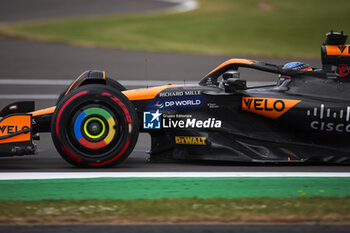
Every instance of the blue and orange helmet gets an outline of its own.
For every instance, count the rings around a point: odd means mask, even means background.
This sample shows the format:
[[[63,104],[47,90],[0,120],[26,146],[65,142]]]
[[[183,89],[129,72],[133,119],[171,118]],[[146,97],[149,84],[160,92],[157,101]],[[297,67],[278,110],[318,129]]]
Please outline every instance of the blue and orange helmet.
[[[303,71],[312,71],[312,69],[309,65],[302,62],[289,62],[291,63],[286,63],[283,67],[283,69],[289,69]],[[279,74],[278,81],[277,85],[281,85],[285,80],[290,78],[290,76],[284,75]]]

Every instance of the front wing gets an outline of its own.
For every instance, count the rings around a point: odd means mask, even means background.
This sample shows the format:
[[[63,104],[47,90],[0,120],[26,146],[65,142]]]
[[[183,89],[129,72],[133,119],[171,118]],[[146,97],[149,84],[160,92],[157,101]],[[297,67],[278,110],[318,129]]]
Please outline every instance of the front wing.
[[[35,154],[35,146],[32,139],[32,114],[15,114],[11,115],[5,117],[0,120],[0,156],[20,155],[29,154]]]

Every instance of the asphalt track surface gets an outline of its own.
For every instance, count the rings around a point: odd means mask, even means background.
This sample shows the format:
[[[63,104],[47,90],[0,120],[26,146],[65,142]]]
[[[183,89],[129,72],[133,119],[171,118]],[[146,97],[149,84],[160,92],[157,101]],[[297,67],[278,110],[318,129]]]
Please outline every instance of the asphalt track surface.
[[[28,21],[57,18],[75,17],[86,16],[93,16],[113,14],[119,14],[143,12],[148,12],[166,8],[176,4],[165,1],[149,0],[143,1],[145,0],[100,0],[96,1],[88,0],[73,0],[69,1],[65,0],[12,0],[0,0],[1,7],[0,10],[0,23],[16,22],[23,21]]]

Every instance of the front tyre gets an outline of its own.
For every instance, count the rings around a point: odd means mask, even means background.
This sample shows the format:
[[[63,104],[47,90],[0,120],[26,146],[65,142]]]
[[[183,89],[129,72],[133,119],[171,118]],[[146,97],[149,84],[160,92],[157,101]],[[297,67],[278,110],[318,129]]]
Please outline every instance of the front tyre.
[[[117,165],[127,158],[132,151],[137,141],[138,135],[138,120],[132,103],[120,92],[110,87],[103,85],[88,85],[79,88],[65,96],[57,105],[52,119],[51,132],[52,138],[56,148],[62,157],[71,164],[78,167],[111,167]]]

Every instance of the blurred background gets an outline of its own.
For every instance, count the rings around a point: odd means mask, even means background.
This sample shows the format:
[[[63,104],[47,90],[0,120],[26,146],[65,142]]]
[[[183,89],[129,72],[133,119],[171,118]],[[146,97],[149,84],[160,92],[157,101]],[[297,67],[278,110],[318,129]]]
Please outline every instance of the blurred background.
[[[320,47],[325,40],[325,34],[331,30],[350,33],[350,0],[344,0],[155,0],[0,0],[0,108],[14,101],[35,100],[37,109],[53,106],[59,94],[82,72],[93,69],[106,71],[108,77],[116,79],[128,88],[137,88],[172,83],[196,83],[207,73],[226,60],[232,58],[248,58],[281,65],[293,61],[302,61],[314,67],[321,67],[320,56]],[[342,166],[279,165],[273,164],[265,165],[219,164],[221,165],[187,163],[169,164],[146,163],[147,154],[145,152],[150,146],[150,136],[141,134],[136,148],[126,162],[108,172],[185,172],[274,172],[280,174],[284,172],[348,172],[350,167]],[[60,158],[53,145],[50,136],[43,134],[38,144],[40,154],[31,156],[1,158],[0,172],[76,172],[82,171],[72,167]],[[325,205],[325,198],[313,205],[324,209],[314,208],[294,200],[276,204],[275,210],[279,210],[280,206],[298,205],[297,210],[290,208],[292,214],[301,219],[318,213],[317,224],[322,223],[325,216],[345,222],[349,215],[349,200],[337,199],[336,206],[333,198]],[[254,83],[275,83],[278,75],[244,70],[240,73],[242,79],[248,80],[248,85]],[[292,225],[265,232],[293,232],[312,232],[305,228]],[[330,184],[340,189],[348,186],[331,181],[316,191],[329,194],[323,190],[339,191]],[[254,212],[259,205],[249,203],[242,207],[236,207]],[[308,186],[304,186],[298,190],[291,190],[302,198]],[[321,228],[314,228],[313,232],[334,232],[334,228]],[[205,225],[202,230],[208,232],[219,232],[217,227],[209,228]],[[264,232],[264,229],[258,226],[251,232]],[[103,172],[107,169],[90,169],[89,172]],[[183,201],[174,205],[179,207],[181,214]],[[328,206],[332,206],[332,211],[340,215],[331,215]],[[233,232],[229,229],[218,229],[222,232]],[[236,203],[228,206],[225,202],[222,206],[235,207]],[[267,187],[261,182],[261,191]],[[342,232],[349,232],[345,226]],[[5,207],[3,210],[3,215],[7,214]],[[299,217],[300,211],[306,215]],[[91,231],[83,229],[75,232]],[[10,187],[23,187],[18,184]],[[173,186],[165,184],[166,189]],[[188,182],[191,188],[197,188]],[[283,177],[283,184],[288,185]],[[151,212],[156,212],[151,205]],[[262,212],[265,219],[270,219]],[[191,227],[187,232],[194,232]],[[10,208],[6,203],[2,206]],[[268,187],[272,191],[274,186]]]
[[[54,104],[57,96],[72,80],[85,70],[93,69],[104,70],[109,77],[116,79],[129,88],[133,88],[172,83],[197,82],[207,73],[225,60],[235,57],[251,58],[281,65],[290,61],[301,60],[315,67],[320,67],[320,46],[325,39],[325,33],[331,30],[350,32],[350,16],[347,12],[350,6],[350,1],[346,0],[333,1],[329,0],[247,0],[243,1],[235,0],[104,0],[97,1],[87,0],[0,0],[0,106],[12,100],[27,99],[37,99],[37,106],[42,107]],[[274,75],[251,71],[243,71],[241,78],[250,81],[273,82],[277,79]]]

